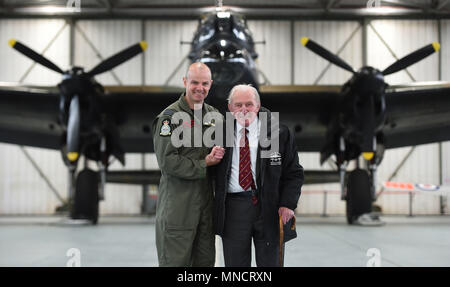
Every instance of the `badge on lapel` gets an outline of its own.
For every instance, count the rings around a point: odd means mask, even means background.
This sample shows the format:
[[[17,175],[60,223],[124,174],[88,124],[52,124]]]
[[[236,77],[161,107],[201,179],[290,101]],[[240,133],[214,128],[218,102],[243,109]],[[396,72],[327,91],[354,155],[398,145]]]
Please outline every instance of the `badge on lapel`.
[[[167,119],[163,121],[163,125],[161,126],[160,133],[161,136],[167,136],[171,135],[171,133],[170,120]]]
[[[204,122],[203,125],[209,127],[215,127],[215,122],[213,121],[209,121],[211,122]]]
[[[274,152],[270,154],[270,165],[273,166],[281,165],[281,154],[278,152]]]

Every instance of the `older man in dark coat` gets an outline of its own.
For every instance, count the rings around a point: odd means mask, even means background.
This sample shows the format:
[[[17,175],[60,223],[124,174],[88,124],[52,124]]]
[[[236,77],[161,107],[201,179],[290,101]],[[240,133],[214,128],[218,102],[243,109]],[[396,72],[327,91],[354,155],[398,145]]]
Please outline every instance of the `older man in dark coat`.
[[[225,267],[243,267],[251,265],[251,241],[254,240],[257,267],[279,266],[280,239],[279,216],[284,225],[282,242],[285,242],[296,237],[296,231],[292,227],[294,214],[300,195],[304,177],[294,141],[294,137],[287,127],[280,124],[278,129],[271,132],[271,125],[273,121],[270,111],[261,106],[257,90],[251,86],[245,85],[239,85],[234,87],[230,93],[228,108],[234,117],[232,121],[227,120],[225,135],[227,139],[227,145],[222,162],[217,166],[217,174],[215,188],[215,200],[214,221],[217,234],[222,237]],[[267,134],[260,133],[267,130]]]

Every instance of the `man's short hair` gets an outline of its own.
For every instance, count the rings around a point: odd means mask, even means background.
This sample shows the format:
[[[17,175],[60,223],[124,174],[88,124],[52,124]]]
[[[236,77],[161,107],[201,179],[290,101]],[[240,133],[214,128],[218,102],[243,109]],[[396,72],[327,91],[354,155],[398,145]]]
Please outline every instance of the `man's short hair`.
[[[240,84],[233,87],[230,92],[227,100],[230,105],[232,101],[232,97],[234,96],[235,92],[240,91],[247,90],[251,90],[255,97],[256,102],[260,104],[260,97],[258,91],[250,84],[244,85],[246,84]]]
[[[188,68],[185,74],[185,78],[188,79],[189,72],[196,66],[197,69],[202,70],[204,69],[208,71],[211,77],[212,77],[212,74],[210,68],[205,64],[201,62],[197,61],[193,63],[188,67]]]

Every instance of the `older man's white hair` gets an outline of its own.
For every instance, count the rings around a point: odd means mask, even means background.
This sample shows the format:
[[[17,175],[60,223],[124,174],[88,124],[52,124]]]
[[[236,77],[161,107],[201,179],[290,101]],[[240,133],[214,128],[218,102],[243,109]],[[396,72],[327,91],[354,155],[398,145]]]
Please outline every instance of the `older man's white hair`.
[[[254,94],[256,102],[260,104],[260,97],[258,91],[250,84],[246,85],[242,84],[240,84],[233,87],[230,92],[227,101],[228,99],[228,104],[230,104],[231,105],[234,94],[238,91],[246,91],[250,90]]]

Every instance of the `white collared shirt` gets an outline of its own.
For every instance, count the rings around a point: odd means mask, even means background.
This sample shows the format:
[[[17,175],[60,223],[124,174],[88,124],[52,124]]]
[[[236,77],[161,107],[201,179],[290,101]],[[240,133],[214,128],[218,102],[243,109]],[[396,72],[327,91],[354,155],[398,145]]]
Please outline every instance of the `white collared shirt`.
[[[237,122],[234,133],[234,143],[232,159],[231,168],[231,172],[229,181],[228,192],[244,192],[243,188],[239,184],[239,172],[240,140],[243,135],[240,129],[245,128]],[[256,186],[256,164],[258,145],[259,134],[259,130],[260,124],[258,118],[254,118],[256,119],[247,127],[248,131],[249,146],[250,150],[251,169],[253,178]]]

